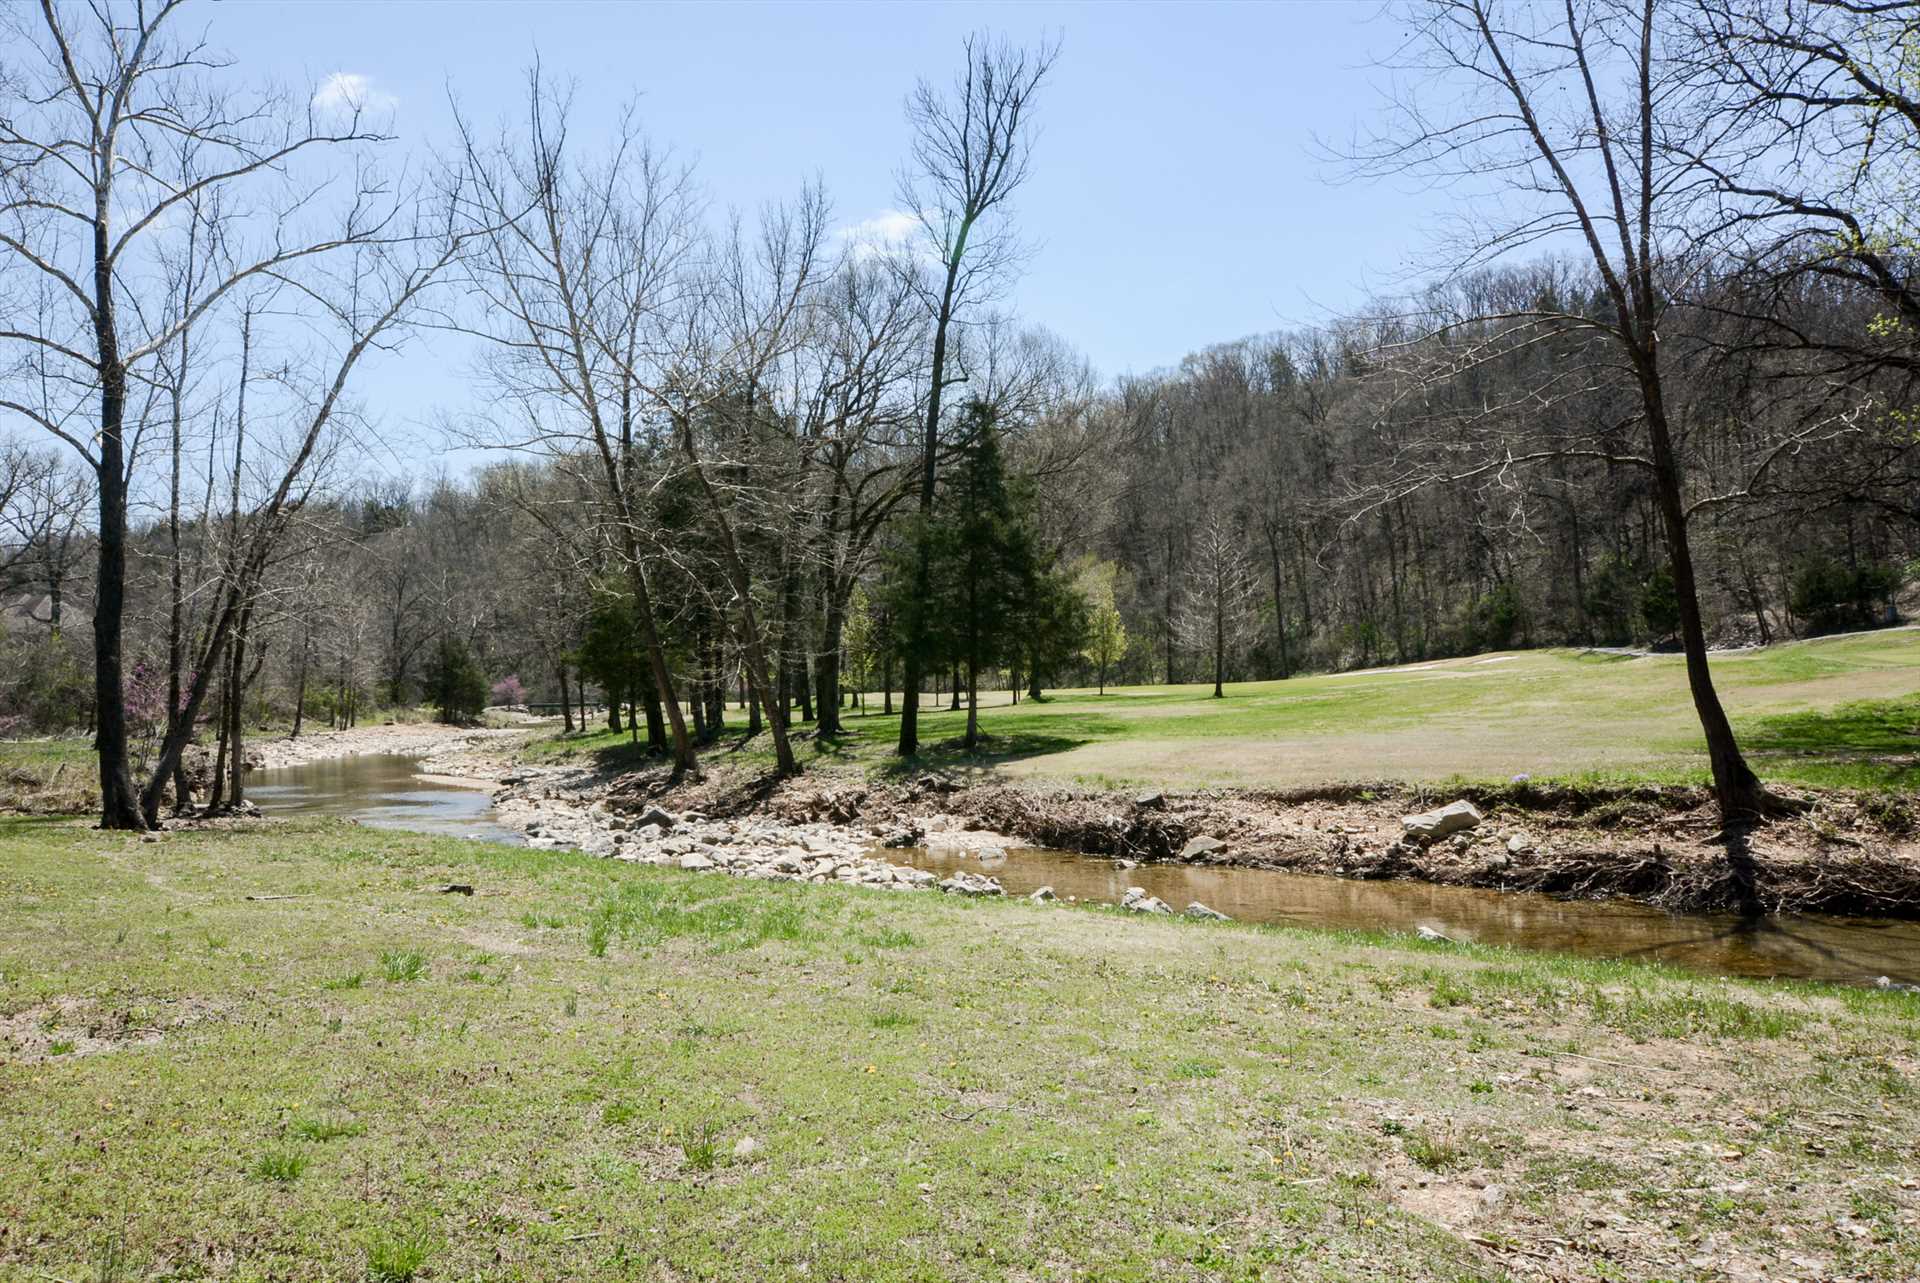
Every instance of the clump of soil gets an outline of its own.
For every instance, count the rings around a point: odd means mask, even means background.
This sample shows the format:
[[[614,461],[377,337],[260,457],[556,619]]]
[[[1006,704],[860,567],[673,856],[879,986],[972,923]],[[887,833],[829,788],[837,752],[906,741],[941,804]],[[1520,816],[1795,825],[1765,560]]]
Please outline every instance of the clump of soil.
[[[1675,911],[1803,912],[1920,918],[1920,848],[1907,838],[1913,827],[1910,809],[1889,799],[1836,792],[1808,793],[1806,813],[1735,834],[1723,830],[1707,790],[1653,785],[1609,789],[1525,784],[1440,791],[1395,784],[1353,785],[1284,792],[1217,790],[1133,794],[928,773],[896,781],[816,771],[792,780],[723,772],[673,787],[663,771],[637,773],[615,781],[613,806],[655,802],[717,816],[762,812],[789,822],[831,821],[879,832],[890,846],[923,845],[929,829],[976,828],[1012,835],[1031,845],[1120,858],[1258,867],[1362,879],[1411,879],[1449,885],[1538,892],[1569,898],[1629,897]],[[1402,817],[1460,797],[1475,803],[1485,818],[1470,831],[1432,841],[1404,834]]]

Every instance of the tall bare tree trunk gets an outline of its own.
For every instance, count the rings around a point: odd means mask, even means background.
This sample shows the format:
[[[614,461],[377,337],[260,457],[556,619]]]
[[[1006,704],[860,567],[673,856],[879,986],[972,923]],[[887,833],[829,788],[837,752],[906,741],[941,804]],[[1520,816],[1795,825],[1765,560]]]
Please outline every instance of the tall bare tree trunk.
[[[1711,677],[1678,465],[1672,445],[1661,386],[1655,373],[1644,372],[1641,379],[1654,467],[1655,495],[1668,543],[1671,569],[1678,606],[1690,693],[1706,740],[1716,799],[1723,819],[1731,822],[1761,818],[1770,809],[1766,789],[1744,759]]]
[[[247,679],[245,656],[247,633],[251,620],[252,608],[251,603],[244,608],[230,644],[232,673],[232,696],[229,707],[228,758],[230,772],[229,805],[236,809],[244,803],[244,695]]]
[[[307,683],[309,653],[311,644],[310,623],[303,628],[298,660],[294,709],[294,718],[290,738],[298,738],[302,730],[304,715],[304,702]]]
[[[127,715],[123,697],[123,641],[126,579],[127,497],[123,430],[127,375],[119,360],[105,210],[95,222],[96,283],[96,340],[100,354],[101,420],[97,475],[99,519],[98,565],[94,621],[96,730],[95,737],[102,802],[100,826],[105,829],[138,830],[146,829],[132,781],[129,759]]]
[[[970,656],[966,666],[967,714],[965,737],[965,748],[971,752],[977,748],[979,736],[978,722],[977,665]]]

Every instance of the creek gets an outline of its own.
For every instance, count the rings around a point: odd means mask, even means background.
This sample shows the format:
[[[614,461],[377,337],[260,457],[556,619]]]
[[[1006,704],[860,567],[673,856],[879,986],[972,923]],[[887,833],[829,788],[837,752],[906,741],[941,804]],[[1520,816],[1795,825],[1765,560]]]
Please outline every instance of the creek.
[[[875,852],[877,857],[944,875],[963,870],[997,878],[1012,897],[1049,885],[1060,898],[1116,904],[1134,885],[1180,909],[1195,900],[1241,921],[1322,928],[1413,932],[1424,927],[1455,940],[1598,957],[1656,961],[1712,974],[1807,979],[1869,985],[1882,975],[1900,983],[1920,984],[1920,922],[1783,915],[1757,918],[1673,914],[1626,901],[1564,901],[1541,895],[1438,886],[1414,881],[1359,881],[1248,868],[1160,864],[1123,868],[1111,859],[1043,849],[1015,849],[985,856],[910,848]],[[523,842],[523,835],[499,822],[485,787],[419,773],[417,758],[392,755],[361,755],[260,772],[249,781],[248,795],[269,815],[329,815],[353,818],[369,826],[429,832],[506,843]]]

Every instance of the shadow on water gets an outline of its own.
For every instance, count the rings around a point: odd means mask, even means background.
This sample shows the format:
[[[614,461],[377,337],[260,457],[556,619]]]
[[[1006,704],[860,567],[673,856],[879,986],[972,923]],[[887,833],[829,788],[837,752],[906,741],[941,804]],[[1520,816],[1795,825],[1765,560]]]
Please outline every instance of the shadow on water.
[[[1920,923],[1801,916],[1674,915],[1626,901],[1561,901],[1533,894],[1446,887],[1410,881],[1365,882],[1264,870],[1157,864],[1121,869],[1112,860],[1057,851],[1021,849],[983,856],[902,848],[876,853],[885,859],[942,873],[963,870],[996,876],[1012,896],[1050,885],[1060,897],[1115,904],[1135,885],[1179,908],[1195,900],[1241,921],[1309,927],[1413,932],[1424,926],[1461,941],[1600,957],[1656,961],[1718,974],[1867,983],[1882,975],[1904,983],[1920,983]],[[340,815],[373,826],[517,843],[524,839],[495,818],[488,790],[417,773],[416,758],[369,754],[262,772],[249,783],[249,794],[269,815]]]

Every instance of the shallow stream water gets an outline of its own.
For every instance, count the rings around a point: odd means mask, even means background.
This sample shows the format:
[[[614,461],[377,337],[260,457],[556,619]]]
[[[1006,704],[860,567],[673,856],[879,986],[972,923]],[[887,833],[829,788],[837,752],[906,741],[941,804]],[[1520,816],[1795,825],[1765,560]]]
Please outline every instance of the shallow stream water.
[[[996,877],[1012,896],[1050,885],[1059,897],[1112,903],[1136,885],[1180,910],[1194,900],[1241,921],[1352,929],[1412,931],[1424,926],[1457,940],[1602,957],[1653,960],[1716,974],[1811,979],[1870,985],[1879,977],[1920,985],[1920,923],[1804,916],[1744,919],[1731,916],[1670,914],[1627,901],[1560,901],[1543,895],[1444,887],[1409,881],[1367,882],[1253,869],[1150,864],[1123,870],[1111,859],[1038,849],[1013,849],[1000,856],[901,848],[877,853],[887,860],[942,873],[964,870]],[[248,794],[268,815],[343,815],[376,827],[416,830],[512,844],[524,839],[494,817],[488,790],[419,773],[416,758],[365,754],[261,772],[249,781]]]
[[[428,832],[505,843],[523,842],[521,834],[497,822],[487,788],[421,773],[418,759],[406,755],[371,754],[319,760],[303,765],[261,771],[249,777],[245,795],[269,815],[328,815],[354,818],[371,827]]]

